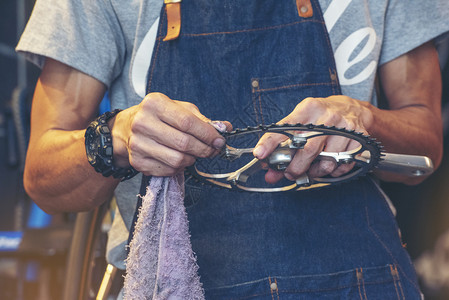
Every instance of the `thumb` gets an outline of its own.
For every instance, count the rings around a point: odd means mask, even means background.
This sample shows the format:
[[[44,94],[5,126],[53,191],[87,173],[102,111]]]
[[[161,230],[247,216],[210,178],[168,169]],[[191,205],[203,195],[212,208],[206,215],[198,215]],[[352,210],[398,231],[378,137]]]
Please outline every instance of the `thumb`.
[[[260,160],[264,159],[270,155],[278,146],[280,143],[288,139],[289,138],[285,135],[277,133],[265,133],[261,138],[256,145],[253,151],[253,155]]]

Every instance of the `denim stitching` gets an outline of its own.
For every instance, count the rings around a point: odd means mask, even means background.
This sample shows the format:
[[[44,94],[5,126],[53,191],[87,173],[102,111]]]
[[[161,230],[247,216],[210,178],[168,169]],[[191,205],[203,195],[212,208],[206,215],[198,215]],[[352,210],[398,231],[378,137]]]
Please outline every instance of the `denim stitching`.
[[[342,290],[350,288],[354,288],[358,285],[354,283],[355,284],[351,284],[339,286],[335,288],[330,288],[306,289],[287,289],[283,290],[278,288],[278,292],[285,293],[310,293],[325,292]],[[382,280],[373,282],[363,283],[366,285],[380,285],[390,283],[390,285],[392,281],[391,279],[389,280]],[[258,293],[250,295],[237,298],[235,299],[248,299],[253,297],[258,296],[268,295],[268,292],[261,292],[263,293]],[[279,297],[278,295],[278,299],[280,299]]]
[[[380,188],[376,183],[375,185],[374,179],[370,178],[370,179],[374,185],[376,193],[381,196],[381,198],[384,204],[388,208],[387,211],[390,217],[394,219],[396,218],[391,209],[389,205],[385,199],[385,195],[381,192]],[[395,259],[392,253],[389,251],[390,256],[392,257],[396,264],[396,266],[403,275],[407,281],[408,281],[415,287],[417,292],[421,294],[419,286],[412,280],[408,277],[406,273],[402,270],[402,268],[399,264]],[[379,241],[383,244],[384,248],[388,248],[383,243],[380,238],[371,227],[370,223],[369,222],[369,218],[367,218],[369,230],[373,232]],[[368,212],[366,207],[365,207],[367,215],[368,217]],[[401,243],[402,245],[402,237],[400,237]],[[366,196],[366,190],[365,192],[365,198]]]
[[[400,297],[398,289],[397,284],[396,285],[397,278],[394,273],[393,270],[394,270],[391,264],[390,267],[390,273],[393,279],[394,286],[396,291],[397,299],[400,300]]]
[[[418,288],[414,282],[408,278],[408,277],[399,264],[390,250],[380,238],[376,232],[371,228],[369,221],[369,219],[367,207],[365,207],[367,221],[368,223],[368,227],[371,232],[382,246],[386,251],[397,266],[401,271],[406,279],[414,286],[418,289]]]
[[[231,31],[214,32],[204,33],[196,33],[184,34],[180,34],[180,36],[187,37],[197,37],[201,36],[218,35],[234,34],[250,32],[269,30],[279,29],[285,27],[293,26],[298,24],[310,22],[321,24],[325,23],[318,20],[301,20],[303,21],[299,21],[280,25],[266,27],[258,28],[246,29]]]
[[[238,300],[253,299],[255,297],[267,296],[269,294],[265,292],[263,293],[259,293],[245,296],[236,298],[229,298],[229,300]]]
[[[330,76],[335,75],[335,79],[333,80],[331,76],[332,90],[334,95],[338,93],[338,85],[339,87],[338,79],[338,75],[336,70],[331,68],[329,68],[329,74]]]
[[[402,268],[397,261],[391,251],[387,246],[381,239],[379,236],[371,226],[370,221],[368,210],[367,206],[365,204],[365,212],[368,228],[381,245],[384,248],[398,268],[402,273],[407,280],[415,287],[417,292],[420,293],[420,290],[416,283],[408,277],[406,273],[402,270]],[[364,197],[366,200],[366,191],[364,188]]]
[[[162,39],[157,38],[157,44],[155,53],[154,54],[154,58],[152,62],[151,63],[151,69],[150,74],[147,85],[147,93],[150,92],[151,88],[151,85],[155,68],[156,66],[156,62],[159,50],[159,48]],[[166,16],[166,12],[164,9],[163,12],[162,20],[165,20]],[[162,31],[162,26],[159,26],[159,29],[158,36],[161,35]]]
[[[406,300],[405,299],[405,297],[401,282],[402,281],[398,280],[398,283],[402,297],[402,299]],[[399,274],[398,277],[399,279]]]
[[[354,272],[354,268],[350,270],[346,270],[334,272],[323,274],[312,274],[292,276],[276,276],[276,278],[285,279],[290,279],[299,278],[297,279],[306,278],[312,278],[312,279],[316,277],[319,278],[323,276],[346,275]],[[249,284],[258,284],[266,280],[268,280],[268,277],[263,277],[263,278],[255,280],[240,283],[236,284],[226,285],[218,287],[209,290],[217,290],[235,287],[244,286],[245,286]],[[364,284],[382,284],[387,282],[391,282],[391,280],[385,281],[387,280],[382,280],[378,281],[374,281],[366,283]],[[354,284],[351,284],[343,287],[352,287],[356,285]],[[384,268],[382,267],[376,267],[375,269]],[[367,268],[370,269],[372,268]]]
[[[271,277],[268,277],[268,281],[271,295],[272,300],[274,300],[273,295],[273,290],[271,289],[271,285],[272,281],[271,283]]]
[[[363,298],[361,294],[360,282],[360,278],[358,269],[356,269],[356,273],[357,283],[359,295],[361,300],[363,300]]]
[[[328,31],[325,22],[321,22],[323,27],[324,32],[325,32],[324,36],[330,50],[331,51],[326,51],[328,56],[330,52],[331,53],[334,54],[333,49],[330,41]],[[336,80],[336,84],[332,83],[332,87],[334,94],[341,94],[341,90],[338,78],[338,74],[337,76]],[[331,62],[332,60],[334,63],[334,67],[333,65],[334,70],[333,70],[337,75],[335,63],[335,58],[333,57],[329,57]],[[322,13],[321,9],[318,9],[319,17],[319,19],[324,19]],[[315,4],[319,6],[319,3],[315,3]]]
[[[394,280],[395,287],[397,291],[398,296],[398,300],[399,299],[401,295],[402,297],[400,298],[405,300],[405,298],[401,283],[398,271],[396,266],[391,266],[390,264],[390,268],[392,276]],[[398,289],[399,286],[399,291]],[[400,291],[400,296],[399,294]]]
[[[265,124],[264,121],[262,107],[261,93],[259,91],[258,101],[259,99],[258,103],[259,101],[259,111],[261,119],[261,124]]]
[[[353,288],[357,286],[357,284],[351,284],[349,285],[339,286],[335,288],[324,288],[308,290],[299,290],[301,289],[295,290],[280,290],[281,292],[290,293],[312,293],[321,292],[334,291],[346,289],[351,288]],[[367,283],[367,285],[377,285],[382,284],[391,283],[391,280],[383,280],[381,281],[374,282],[370,283]]]
[[[258,89],[257,91],[259,92],[276,91],[276,90],[292,88],[296,87],[315,86],[327,85],[327,86],[331,85],[332,87],[332,83],[330,82],[324,82],[320,83],[313,83],[295,84],[283,86],[279,86],[274,88]]]
[[[276,290],[277,300],[279,300],[279,287],[277,281],[277,280],[278,279],[274,278],[276,285]]]
[[[360,268],[360,279],[362,282],[363,295],[365,298],[363,299],[367,300],[369,298],[366,295],[365,283],[365,279],[363,277],[363,268]],[[361,300],[362,299],[362,295],[360,295]],[[357,277],[357,281],[359,280],[358,276]],[[357,269],[357,276],[358,274],[359,274]],[[359,288],[359,293],[360,291],[360,286]]]
[[[271,295],[272,300],[274,300],[273,289],[271,289],[271,283],[272,285],[271,277],[268,277],[269,285],[269,287]]]
[[[259,115],[257,109],[257,102],[256,98],[259,97],[260,97],[259,89],[258,87],[256,88],[253,87],[252,90],[252,96],[253,108],[257,124],[260,124],[259,119]]]
[[[362,285],[363,293],[365,300],[367,300],[366,290],[365,287],[365,283],[363,273],[363,268],[360,268],[360,270]]]

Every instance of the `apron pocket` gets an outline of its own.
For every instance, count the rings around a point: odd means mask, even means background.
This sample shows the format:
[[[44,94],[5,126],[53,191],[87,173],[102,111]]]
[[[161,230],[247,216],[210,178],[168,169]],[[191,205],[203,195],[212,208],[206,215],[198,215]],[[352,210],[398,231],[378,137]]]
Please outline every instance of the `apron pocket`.
[[[269,77],[251,78],[251,84],[253,108],[255,117],[259,123],[264,124],[276,123],[281,119],[290,114],[297,104],[307,97],[327,97],[336,94],[338,90],[337,80],[332,80],[332,73],[330,70],[321,72],[303,72],[299,74]]]
[[[379,267],[361,268],[334,273],[314,275],[283,277],[285,276],[274,276],[250,282],[242,283],[229,286],[212,289],[206,289],[206,299],[301,299],[305,300],[310,299],[389,299],[404,299],[404,294],[402,288],[401,281],[396,266],[392,265],[387,265]]]

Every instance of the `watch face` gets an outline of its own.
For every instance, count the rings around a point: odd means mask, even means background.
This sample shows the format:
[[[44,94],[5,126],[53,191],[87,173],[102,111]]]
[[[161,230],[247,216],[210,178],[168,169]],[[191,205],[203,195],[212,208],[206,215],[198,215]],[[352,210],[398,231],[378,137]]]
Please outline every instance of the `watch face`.
[[[94,130],[90,130],[88,134],[86,136],[86,152],[88,160],[92,165],[96,163],[96,158],[98,154],[98,149],[100,141],[100,137],[95,134]]]

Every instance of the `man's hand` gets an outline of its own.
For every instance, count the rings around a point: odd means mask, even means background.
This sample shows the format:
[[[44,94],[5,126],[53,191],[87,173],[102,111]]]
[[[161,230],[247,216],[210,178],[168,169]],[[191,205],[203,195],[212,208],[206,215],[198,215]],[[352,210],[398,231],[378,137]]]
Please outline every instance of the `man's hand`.
[[[112,129],[114,153],[114,161],[119,166],[125,167],[129,164],[146,175],[165,176],[170,176],[183,171],[185,167],[192,165],[197,157],[208,157],[218,153],[225,143],[224,139],[213,126],[207,122],[211,121],[201,114],[196,106],[190,103],[172,100],[161,93],[152,93],[147,95],[140,104],[120,112],[112,122]],[[226,123],[229,128],[230,124]]]
[[[104,177],[93,169],[87,161],[84,142],[84,134],[88,125],[98,115],[98,106],[102,99],[106,88],[104,84],[88,75],[52,59],[47,58],[44,68],[36,86],[31,116],[31,133],[25,168],[24,182],[27,192],[38,205],[48,213],[88,210],[110,199],[116,186],[121,181],[110,177]],[[114,164],[121,167],[132,166],[145,174],[162,176],[173,175],[194,162],[195,157],[203,157],[211,155],[223,144],[223,139],[193,104],[171,100],[162,94],[150,94],[138,105],[124,110],[108,122],[112,129],[114,153]]]
[[[376,108],[369,103],[342,96],[333,96],[325,99],[317,98],[308,98],[297,105],[293,112],[278,123],[310,123],[341,127],[369,134],[381,142],[387,152],[404,154],[423,155],[430,157],[436,169],[440,163],[442,155],[441,78],[437,53],[431,41],[397,58],[380,66],[379,71],[379,79],[388,103],[388,110]],[[355,146],[353,142],[337,137],[329,137],[320,139],[315,138],[309,141],[304,149],[297,152],[292,162],[284,173],[278,173],[271,170],[266,175],[267,182],[275,182],[284,176],[288,179],[293,180],[306,171],[312,177],[327,175],[339,176],[349,171],[352,165],[335,166],[332,162],[324,161],[316,165],[310,163],[322,150],[333,152],[349,150]],[[266,158],[283,138],[276,135],[264,135],[254,151],[254,155],[260,159]],[[408,184],[416,184],[422,181],[426,177],[410,177],[399,174],[384,172],[375,172],[381,180],[401,182]]]
[[[307,98],[298,104],[291,114],[281,120],[278,124],[295,124],[297,123],[322,125],[340,127],[361,132],[366,134],[368,129],[371,125],[373,119],[371,111],[360,101],[344,96],[333,96],[326,98]],[[321,177],[327,175],[338,177],[352,170],[353,164],[345,164],[337,166],[335,162],[328,160],[324,160],[317,163],[312,163],[319,154],[324,150],[327,152],[341,152],[355,149],[360,145],[353,140],[347,138],[335,136],[325,136],[309,139],[304,148],[297,151],[292,161],[284,173],[269,169],[266,175],[266,181],[270,183],[275,183],[284,176],[290,180],[294,180],[298,178],[303,174],[307,172],[311,177]],[[258,143],[254,151],[254,155],[259,159],[265,159],[286,137],[279,134],[265,134]]]

